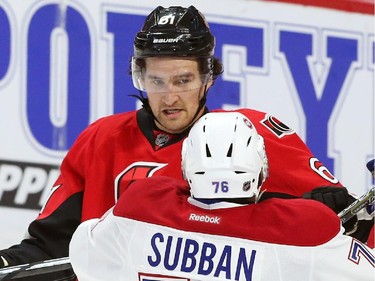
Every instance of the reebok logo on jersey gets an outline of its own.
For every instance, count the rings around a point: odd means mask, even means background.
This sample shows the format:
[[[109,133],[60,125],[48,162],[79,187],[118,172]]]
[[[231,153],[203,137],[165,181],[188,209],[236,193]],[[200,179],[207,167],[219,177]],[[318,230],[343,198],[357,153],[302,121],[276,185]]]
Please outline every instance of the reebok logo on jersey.
[[[207,215],[199,215],[192,213],[191,212],[189,219],[189,220],[198,221],[209,223],[218,224],[220,223],[220,217],[214,216],[216,217],[211,217]]]

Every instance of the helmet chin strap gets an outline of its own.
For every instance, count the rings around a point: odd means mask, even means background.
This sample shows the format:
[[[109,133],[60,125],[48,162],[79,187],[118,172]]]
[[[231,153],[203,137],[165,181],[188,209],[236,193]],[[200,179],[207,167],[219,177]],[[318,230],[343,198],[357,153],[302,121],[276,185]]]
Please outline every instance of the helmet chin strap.
[[[156,123],[158,123],[162,126],[164,126],[155,116],[153,113],[148,101],[148,98],[146,98],[141,90],[139,90],[140,95],[139,96],[135,95],[129,95],[138,98],[142,103],[142,107],[152,116]],[[191,121],[182,131],[183,131],[193,125],[194,121],[203,107],[206,105],[208,89],[206,84],[204,89],[204,93],[203,97],[199,100],[199,104],[197,109]]]

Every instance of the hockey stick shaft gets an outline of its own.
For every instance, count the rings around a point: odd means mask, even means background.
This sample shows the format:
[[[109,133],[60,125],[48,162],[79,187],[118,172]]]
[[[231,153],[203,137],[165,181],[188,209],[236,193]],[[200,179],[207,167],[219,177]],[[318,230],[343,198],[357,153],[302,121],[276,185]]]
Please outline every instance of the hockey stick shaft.
[[[354,216],[361,210],[367,206],[373,203],[375,199],[375,187],[373,187],[373,188],[359,198],[346,208],[338,214],[339,218],[341,219],[342,223],[346,222]]]
[[[359,211],[373,203],[374,203],[375,199],[374,191],[375,187],[373,187],[373,188],[359,198],[355,201],[349,206],[339,213],[338,215],[343,223],[347,222],[350,219],[358,213]],[[372,176],[375,180],[375,159],[371,159],[366,165],[367,169],[369,170],[372,175]]]
[[[48,260],[34,263],[15,266],[0,269],[0,280],[10,280],[18,278],[44,274],[54,272],[72,269],[69,258],[65,257],[66,258],[61,258]]]

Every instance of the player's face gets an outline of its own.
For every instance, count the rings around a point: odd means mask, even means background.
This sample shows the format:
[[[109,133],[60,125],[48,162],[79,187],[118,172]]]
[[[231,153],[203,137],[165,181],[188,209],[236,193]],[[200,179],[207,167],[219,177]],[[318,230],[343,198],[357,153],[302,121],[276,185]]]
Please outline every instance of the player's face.
[[[194,60],[174,58],[147,58],[145,69],[142,74],[142,82],[147,93],[149,104],[154,115],[158,121],[156,124],[159,128],[169,133],[179,133],[186,129],[194,121],[193,119],[199,105],[199,101],[203,96],[205,91],[212,83],[207,81],[207,77],[199,73],[198,66],[198,62]],[[201,111],[195,119],[199,118],[205,109],[201,109]]]

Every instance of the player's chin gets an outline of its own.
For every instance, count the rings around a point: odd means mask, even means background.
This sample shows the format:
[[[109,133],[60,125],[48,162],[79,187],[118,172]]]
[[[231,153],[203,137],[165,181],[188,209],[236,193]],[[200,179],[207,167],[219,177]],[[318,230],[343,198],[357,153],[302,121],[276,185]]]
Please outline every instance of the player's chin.
[[[163,126],[167,132],[175,134],[180,133],[184,131],[187,126],[188,128],[189,123],[187,121],[179,119],[166,119],[168,120],[163,120],[162,123]]]

